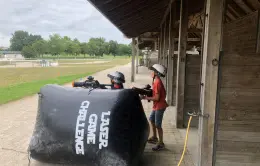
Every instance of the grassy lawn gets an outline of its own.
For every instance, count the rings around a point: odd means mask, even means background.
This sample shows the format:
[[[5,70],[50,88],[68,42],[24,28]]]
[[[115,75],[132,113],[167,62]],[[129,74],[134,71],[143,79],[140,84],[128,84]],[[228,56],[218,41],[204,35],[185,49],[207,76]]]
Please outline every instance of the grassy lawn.
[[[41,67],[33,68],[34,67],[28,68],[0,68],[0,104],[6,103],[10,101],[19,99],[25,96],[31,95],[37,93],[40,89],[40,88],[46,84],[64,84],[97,72],[103,70],[119,65],[127,64],[131,60],[128,58],[117,58],[107,63],[99,64],[76,65],[56,67],[51,67],[39,68]]]

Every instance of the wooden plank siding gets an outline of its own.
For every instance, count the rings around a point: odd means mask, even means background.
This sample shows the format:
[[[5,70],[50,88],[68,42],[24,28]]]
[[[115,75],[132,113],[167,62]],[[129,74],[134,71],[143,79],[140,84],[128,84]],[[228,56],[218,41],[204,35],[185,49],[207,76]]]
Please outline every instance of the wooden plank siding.
[[[258,17],[257,12],[231,23],[229,23],[224,25],[223,34],[223,49],[224,53],[220,63],[221,67],[220,76],[220,96],[218,117],[218,126],[216,152],[216,166],[221,166],[225,165],[232,166],[260,166],[260,54],[256,52],[257,23]]]
[[[185,80],[185,86],[184,105],[184,127],[187,127],[189,116],[187,116],[187,112],[194,111],[199,112],[200,96],[200,72],[201,60],[201,56],[199,55],[187,55],[186,58]],[[198,127],[198,117],[194,117],[191,123],[191,127]]]

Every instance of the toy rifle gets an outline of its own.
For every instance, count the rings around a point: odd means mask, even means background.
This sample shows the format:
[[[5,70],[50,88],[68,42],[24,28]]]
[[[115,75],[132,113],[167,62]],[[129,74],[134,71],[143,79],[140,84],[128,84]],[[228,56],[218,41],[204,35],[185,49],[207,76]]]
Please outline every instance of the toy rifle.
[[[150,85],[149,84],[145,85],[143,88],[139,88],[133,87],[133,90],[140,95],[143,95],[148,97],[152,97],[153,96],[153,92]],[[150,102],[150,100],[147,101]]]

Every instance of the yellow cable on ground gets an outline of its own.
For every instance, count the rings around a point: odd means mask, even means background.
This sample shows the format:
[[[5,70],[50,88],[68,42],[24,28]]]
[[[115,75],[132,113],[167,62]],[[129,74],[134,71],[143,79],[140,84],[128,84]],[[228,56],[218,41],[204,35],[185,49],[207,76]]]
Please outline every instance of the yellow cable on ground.
[[[182,155],[178,164],[178,166],[180,166],[181,162],[182,163],[186,150],[187,143],[188,139],[189,130],[191,121],[192,120],[192,116],[190,116],[189,119],[187,128],[186,132],[185,143],[184,141],[184,146],[183,150]]]

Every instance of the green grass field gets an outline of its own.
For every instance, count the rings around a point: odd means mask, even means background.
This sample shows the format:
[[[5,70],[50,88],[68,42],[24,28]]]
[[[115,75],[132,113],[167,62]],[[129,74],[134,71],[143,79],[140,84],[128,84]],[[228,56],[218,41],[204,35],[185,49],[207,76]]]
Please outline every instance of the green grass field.
[[[46,84],[59,84],[61,85],[86,76],[97,72],[103,70],[113,67],[117,65],[121,65],[126,64],[130,62],[130,58],[116,58],[111,60],[107,63],[97,64],[78,65],[78,64],[66,66],[54,67],[42,67],[44,68],[39,67],[17,68],[0,68],[0,104],[2,104],[15,100],[19,99],[25,96],[31,95],[37,93],[40,89],[40,88]],[[72,64],[71,60],[67,60]],[[77,63],[77,61],[74,62]]]

